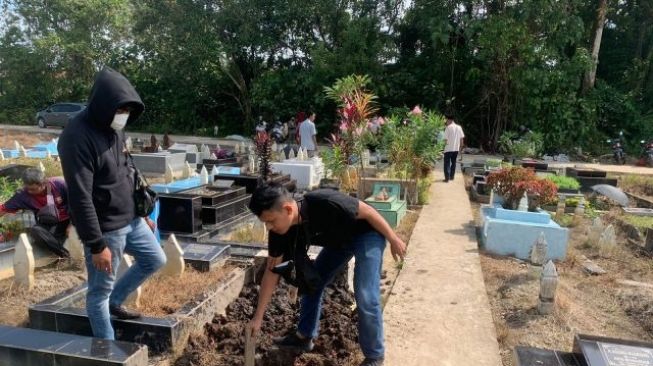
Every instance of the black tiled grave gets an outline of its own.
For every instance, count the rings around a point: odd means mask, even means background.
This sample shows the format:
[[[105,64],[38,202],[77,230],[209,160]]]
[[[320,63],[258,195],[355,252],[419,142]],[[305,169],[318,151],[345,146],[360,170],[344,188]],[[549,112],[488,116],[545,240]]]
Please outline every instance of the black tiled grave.
[[[103,366],[117,365],[132,366],[146,366],[148,362],[147,347],[131,343],[98,339],[76,335],[24,328],[19,328],[0,326],[0,366],[37,366],[74,366],[78,365]]]
[[[26,165],[18,164],[10,164],[0,168],[0,177],[5,177],[11,180],[20,180],[25,170],[32,167]]]
[[[653,344],[644,342],[586,335],[578,334],[574,340],[574,352],[584,357],[585,363],[582,365],[591,366],[653,366]]]
[[[202,206],[201,217],[203,225],[213,225],[221,223],[243,213],[248,212],[248,205],[252,196],[248,193],[247,195],[241,196],[226,202],[211,206]]]
[[[233,180],[236,186],[246,187],[246,193],[250,194],[254,192],[258,184],[259,176],[241,175],[235,175],[219,174],[214,176],[215,180],[221,179],[228,180]],[[290,180],[290,176],[288,175],[273,174],[271,177],[271,181],[277,183],[284,183]]]
[[[516,366],[580,366],[581,364],[577,359],[576,354],[557,351],[521,346],[516,346],[514,352]]]
[[[158,222],[159,230],[168,232],[183,233],[194,233],[201,230],[201,210],[202,198],[198,196],[178,196],[173,194],[159,196],[160,212]]]
[[[230,245],[212,245],[196,243],[179,243],[184,252],[184,260],[186,264],[190,264],[193,268],[201,272],[207,272],[212,270],[217,267],[221,266],[230,254]]]
[[[602,170],[594,169],[585,169],[581,168],[567,167],[566,170],[566,175],[573,177],[580,177],[603,178],[607,178],[607,172]]]
[[[173,195],[183,197],[188,196],[193,197],[197,196],[201,197],[202,206],[211,206],[228,201],[239,196],[245,195],[245,189],[242,187],[235,187],[224,189],[208,185],[200,187],[176,192]]]

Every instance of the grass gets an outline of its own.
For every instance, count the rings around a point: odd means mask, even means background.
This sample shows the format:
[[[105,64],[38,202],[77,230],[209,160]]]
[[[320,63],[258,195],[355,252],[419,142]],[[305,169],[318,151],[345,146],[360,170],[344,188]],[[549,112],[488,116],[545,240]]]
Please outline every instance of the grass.
[[[625,191],[628,191],[633,193],[640,194],[648,196],[653,196],[653,177],[637,175],[622,175],[618,185]]]
[[[560,189],[571,189],[576,190],[580,189],[580,183],[574,178],[570,177],[553,175],[550,175],[544,178],[552,182]]]
[[[640,216],[630,215],[623,215],[623,220],[628,223],[636,227],[640,232],[645,233],[649,228],[653,229],[653,217]]]
[[[6,166],[12,164],[17,164],[30,166],[34,167],[38,167],[40,162],[44,165],[45,169],[45,173],[46,177],[52,177],[63,176],[61,165],[59,160],[51,159],[22,158],[10,158],[0,162],[0,167]]]
[[[4,202],[14,195],[15,192],[22,187],[21,181],[15,181],[11,180],[6,177],[0,177],[0,202]]]

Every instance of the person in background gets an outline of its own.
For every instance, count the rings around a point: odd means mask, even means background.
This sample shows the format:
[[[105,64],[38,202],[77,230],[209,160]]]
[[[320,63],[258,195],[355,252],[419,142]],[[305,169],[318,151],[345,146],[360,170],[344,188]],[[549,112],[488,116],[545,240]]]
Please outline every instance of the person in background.
[[[455,174],[457,157],[464,144],[464,138],[465,136],[461,126],[455,123],[454,120],[453,114],[448,114],[445,116],[446,120],[446,125],[444,137],[445,142],[444,157],[444,183],[454,179]]]
[[[44,172],[37,168],[27,168],[22,175],[23,189],[18,191],[6,202],[0,205],[0,217],[8,214],[12,214],[22,210],[29,210],[33,212],[37,223],[28,230],[31,243],[48,250],[60,257],[65,258],[70,256],[68,251],[64,246],[70,224],[70,218],[68,212],[68,202],[66,182],[60,177],[46,178]]]
[[[144,105],[135,89],[123,75],[109,68],[105,68],[97,74],[88,102],[88,108],[74,117],[63,131],[57,145],[67,187],[72,220],[84,245],[88,282],[86,309],[93,333],[96,338],[115,339],[111,316],[121,319],[138,319],[141,315],[121,305],[129,294],[166,263],[166,257],[153,233],[154,223],[137,215],[134,197],[135,183],[134,166],[130,163],[125,144],[125,126],[137,120],[144,110]],[[116,272],[125,252],[134,257],[136,261],[120,279],[116,281]]]
[[[299,128],[300,142],[300,146],[306,150],[308,154],[308,157],[313,157],[317,149],[317,144],[316,137],[317,131],[314,122],[316,117],[316,113],[310,112],[308,114],[309,117],[303,122],[301,124]]]

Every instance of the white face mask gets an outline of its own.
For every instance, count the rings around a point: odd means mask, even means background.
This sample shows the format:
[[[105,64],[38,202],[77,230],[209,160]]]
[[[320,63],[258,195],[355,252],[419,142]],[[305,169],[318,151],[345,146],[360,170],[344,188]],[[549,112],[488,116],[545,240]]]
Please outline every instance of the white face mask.
[[[110,126],[115,130],[118,131],[123,130],[126,125],[129,117],[129,113],[123,113],[119,114],[115,114],[114,118]]]

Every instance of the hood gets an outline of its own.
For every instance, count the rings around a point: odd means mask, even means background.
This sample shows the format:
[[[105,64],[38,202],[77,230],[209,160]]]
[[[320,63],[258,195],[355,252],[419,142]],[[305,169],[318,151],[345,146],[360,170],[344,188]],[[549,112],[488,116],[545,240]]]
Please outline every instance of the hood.
[[[120,73],[110,68],[106,67],[97,74],[95,80],[87,105],[87,113],[89,117],[89,121],[101,129],[105,129],[109,128],[117,109],[127,106],[132,108],[127,124],[128,125],[137,119],[142,113],[144,109],[144,104],[135,89],[127,79]]]

